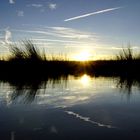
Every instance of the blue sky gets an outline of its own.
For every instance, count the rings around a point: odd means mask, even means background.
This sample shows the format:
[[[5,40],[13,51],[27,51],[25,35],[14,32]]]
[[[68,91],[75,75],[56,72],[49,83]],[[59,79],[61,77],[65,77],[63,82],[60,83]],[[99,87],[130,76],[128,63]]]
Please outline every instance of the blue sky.
[[[38,47],[43,48],[49,53],[74,54],[79,52],[79,50],[88,50],[97,56],[108,56],[113,55],[120,50],[120,48],[130,42],[132,46],[136,51],[140,49],[140,29],[139,31],[140,20],[139,16],[140,10],[140,0],[1,0],[0,3],[0,53],[4,54],[8,52],[8,44],[15,42],[17,43],[22,40],[27,39],[31,39]],[[74,18],[74,20],[70,20]],[[87,15],[89,16],[82,16]]]

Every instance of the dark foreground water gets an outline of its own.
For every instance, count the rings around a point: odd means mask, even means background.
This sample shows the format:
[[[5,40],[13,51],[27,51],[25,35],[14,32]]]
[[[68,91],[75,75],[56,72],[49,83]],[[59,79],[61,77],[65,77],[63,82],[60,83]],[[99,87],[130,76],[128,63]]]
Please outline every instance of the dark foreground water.
[[[122,81],[117,78],[96,78],[83,75],[83,76],[75,78],[71,76],[54,81],[50,80],[39,85],[34,84],[32,85],[24,85],[20,84],[14,85],[7,82],[1,82],[0,85],[0,140],[48,140],[52,139],[63,140],[86,140],[111,139],[140,139],[140,91],[139,84],[136,82]]]

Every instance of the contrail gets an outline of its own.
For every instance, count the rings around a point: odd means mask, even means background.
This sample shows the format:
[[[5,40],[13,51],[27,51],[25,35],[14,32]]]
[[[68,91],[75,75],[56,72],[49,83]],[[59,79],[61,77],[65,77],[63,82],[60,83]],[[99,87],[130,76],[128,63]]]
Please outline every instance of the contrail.
[[[98,11],[86,14],[74,17],[67,19],[64,20],[65,22],[74,20],[86,17],[94,15],[103,13],[116,10],[121,8],[123,7],[116,7],[114,8],[110,8],[103,10]]]

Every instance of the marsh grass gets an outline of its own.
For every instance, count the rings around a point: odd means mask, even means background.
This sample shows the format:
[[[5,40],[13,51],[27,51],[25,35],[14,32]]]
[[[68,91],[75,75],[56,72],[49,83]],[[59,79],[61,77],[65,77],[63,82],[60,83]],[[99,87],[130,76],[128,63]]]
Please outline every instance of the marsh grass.
[[[8,60],[8,61],[1,60],[0,62],[1,70],[0,68],[1,75],[0,79],[16,79],[14,78],[21,79],[37,79],[44,80],[49,77],[53,77],[69,75],[81,75],[85,73],[92,75],[99,76],[127,76],[132,75],[135,77],[140,77],[139,73],[140,69],[140,57],[139,53],[136,57],[131,47],[131,45],[128,45],[127,49],[123,49],[117,54],[115,59],[111,60],[104,60],[88,61],[84,62],[76,61],[70,61],[66,55],[59,54],[58,56],[52,54],[51,56],[47,56],[44,50],[39,50],[31,41],[27,40],[28,41],[22,41],[20,45],[16,45],[16,44],[10,46],[11,55]]]
[[[33,81],[37,79],[41,81],[43,80],[44,82],[48,77],[55,78],[61,76],[74,75],[81,74],[83,71],[83,67],[81,63],[80,62],[70,61],[66,55],[59,54],[58,56],[53,55],[49,56],[47,56],[44,50],[39,50],[32,42],[27,40],[28,41],[23,41],[19,44],[14,44],[10,46],[10,50],[11,54],[8,60],[6,61],[0,61],[0,68],[1,66],[0,73],[0,79],[7,80],[11,81],[9,80],[15,79],[15,81],[26,81],[27,79],[27,84],[29,80]]]
[[[124,60],[122,61],[126,60],[124,61],[130,61],[134,60],[133,51],[129,45],[128,48],[124,49],[124,47],[121,52],[120,50],[120,52],[116,57],[117,60]]]
[[[41,54],[38,48],[29,40],[25,41],[24,41],[20,44],[24,44],[23,45],[19,47],[19,46],[15,44],[10,46],[10,50],[12,55],[11,56],[9,59],[9,61],[15,61],[13,60],[22,61],[24,60],[29,61],[42,61],[46,59],[44,50],[42,54]]]
[[[140,60],[140,52],[134,52],[130,44],[127,44],[129,45],[125,48],[122,48],[122,49],[116,56],[115,60],[120,61],[127,61],[125,62],[134,61],[132,62]]]

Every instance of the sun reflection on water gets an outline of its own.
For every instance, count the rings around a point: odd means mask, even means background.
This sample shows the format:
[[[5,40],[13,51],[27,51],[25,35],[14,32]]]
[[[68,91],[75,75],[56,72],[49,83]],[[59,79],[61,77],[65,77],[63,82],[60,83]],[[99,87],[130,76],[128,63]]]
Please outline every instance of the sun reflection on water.
[[[90,77],[86,74],[84,74],[80,79],[80,81],[82,85],[87,87],[88,86],[90,81]]]

